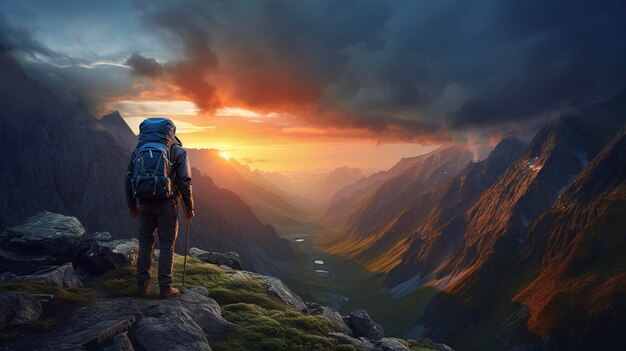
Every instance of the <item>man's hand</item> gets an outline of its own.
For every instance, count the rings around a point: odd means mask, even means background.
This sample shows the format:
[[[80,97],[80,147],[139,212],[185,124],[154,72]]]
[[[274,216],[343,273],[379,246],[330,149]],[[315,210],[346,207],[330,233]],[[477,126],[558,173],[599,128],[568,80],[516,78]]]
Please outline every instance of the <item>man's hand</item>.
[[[134,208],[129,208],[129,212],[132,217],[134,218],[138,218],[139,214],[139,211],[137,207],[132,207]]]
[[[195,212],[192,210],[186,212],[186,217],[189,222],[192,218],[196,217],[195,216]]]

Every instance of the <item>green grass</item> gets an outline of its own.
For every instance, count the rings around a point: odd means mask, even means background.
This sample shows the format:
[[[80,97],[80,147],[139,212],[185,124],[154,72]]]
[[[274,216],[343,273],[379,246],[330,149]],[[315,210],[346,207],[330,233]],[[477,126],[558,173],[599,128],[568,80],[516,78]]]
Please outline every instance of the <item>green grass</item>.
[[[341,330],[323,317],[307,315],[293,310],[271,310],[254,304],[242,303],[236,303],[223,306],[222,311],[224,318],[236,324],[238,328],[227,336],[225,340],[215,346],[217,351],[256,350],[278,351],[301,350],[356,350],[352,344],[341,344],[337,341],[328,337],[327,333]]]

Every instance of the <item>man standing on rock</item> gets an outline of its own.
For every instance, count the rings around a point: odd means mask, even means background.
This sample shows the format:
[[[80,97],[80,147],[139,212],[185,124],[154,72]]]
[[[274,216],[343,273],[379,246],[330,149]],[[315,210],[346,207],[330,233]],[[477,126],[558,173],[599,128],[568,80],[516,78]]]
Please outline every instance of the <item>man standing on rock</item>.
[[[171,120],[163,118],[147,118],[140,125],[139,143],[132,154],[127,169],[125,180],[126,196],[130,214],[135,218],[139,218],[139,249],[136,276],[139,294],[145,294],[149,292],[151,260],[156,237],[155,228],[158,233],[160,248],[158,274],[158,281],[160,289],[160,298],[171,298],[179,295],[179,290],[172,287],[172,275],[174,247],[178,231],[177,206],[180,197],[183,205],[188,223],[195,216],[192,195],[191,173],[186,151],[175,134],[176,128]]]

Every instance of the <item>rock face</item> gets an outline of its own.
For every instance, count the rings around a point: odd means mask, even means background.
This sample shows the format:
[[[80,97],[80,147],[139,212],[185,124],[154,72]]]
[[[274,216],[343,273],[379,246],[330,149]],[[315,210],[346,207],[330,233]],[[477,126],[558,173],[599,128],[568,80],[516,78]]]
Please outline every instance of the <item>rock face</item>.
[[[78,255],[76,260],[77,264],[94,274],[100,274],[123,265],[131,265],[136,263],[139,246],[138,240],[134,239],[130,240],[122,239],[108,241],[102,240],[96,240],[87,245]]]
[[[280,300],[287,305],[292,307],[297,310],[302,311],[306,309],[306,305],[305,305],[303,300],[297,295],[279,279],[274,277],[266,276],[262,276],[261,283],[265,289],[267,294]]]
[[[194,247],[189,250],[189,255],[198,259],[204,262],[214,264],[220,266],[226,266],[237,270],[241,270],[243,269],[240,261],[239,256],[236,252],[226,252],[222,253],[216,252],[211,252],[203,250]]]
[[[373,340],[380,340],[384,335],[383,328],[372,320],[366,311],[361,309],[357,309],[352,311],[348,319],[349,320],[349,324],[355,337],[364,337]]]
[[[38,299],[26,293],[12,292],[0,292],[0,330],[10,325],[18,326],[31,324],[38,321],[43,311],[42,305]]]
[[[173,313],[169,309],[158,306],[137,322],[134,330],[135,340],[136,344],[142,348],[148,350],[162,351],[175,350],[189,350],[208,351],[212,350],[205,335],[202,330],[187,313]]]
[[[19,225],[7,228],[2,234],[2,241],[6,247],[12,248],[14,251],[27,254],[44,254],[53,256],[58,259],[66,262],[72,259],[77,252],[80,239],[85,232],[85,230],[80,222],[74,217],[70,217],[45,211],[29,218]]]

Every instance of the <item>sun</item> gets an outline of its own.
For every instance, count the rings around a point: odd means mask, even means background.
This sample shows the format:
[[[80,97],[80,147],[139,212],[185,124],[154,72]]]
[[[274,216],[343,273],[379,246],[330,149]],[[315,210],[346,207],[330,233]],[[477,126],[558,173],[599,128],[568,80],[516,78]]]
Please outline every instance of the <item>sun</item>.
[[[229,152],[225,151],[221,151],[217,154],[222,158],[227,160],[231,158],[231,156]]]

